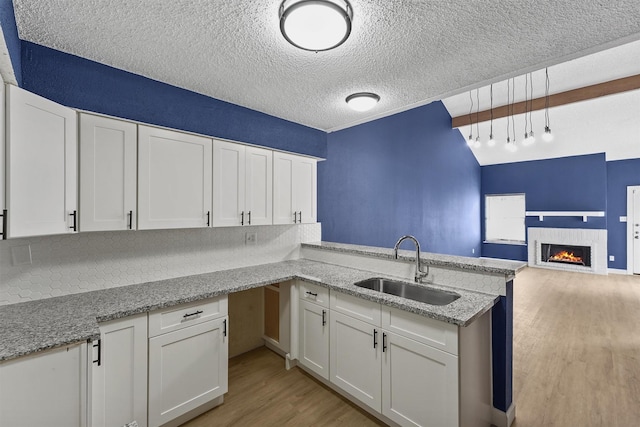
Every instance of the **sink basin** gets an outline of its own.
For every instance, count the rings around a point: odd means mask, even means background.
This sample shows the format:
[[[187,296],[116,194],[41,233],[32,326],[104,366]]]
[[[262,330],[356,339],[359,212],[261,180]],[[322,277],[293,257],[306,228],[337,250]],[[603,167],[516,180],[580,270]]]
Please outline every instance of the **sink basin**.
[[[459,294],[409,283],[380,278],[372,278],[354,284],[355,286],[405,298],[433,305],[447,305],[460,298]]]

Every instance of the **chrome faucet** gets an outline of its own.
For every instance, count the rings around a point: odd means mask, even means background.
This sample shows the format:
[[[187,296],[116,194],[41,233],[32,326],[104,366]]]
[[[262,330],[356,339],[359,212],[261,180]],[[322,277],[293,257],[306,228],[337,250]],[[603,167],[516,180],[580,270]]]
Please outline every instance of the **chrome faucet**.
[[[398,259],[398,250],[400,245],[403,241],[408,239],[413,241],[416,247],[415,275],[414,279],[416,283],[421,283],[423,278],[427,277],[429,273],[429,268],[428,264],[426,272],[422,270],[420,264],[420,245],[418,241],[414,236],[410,235],[404,235],[397,241],[394,247],[394,253],[395,259]]]

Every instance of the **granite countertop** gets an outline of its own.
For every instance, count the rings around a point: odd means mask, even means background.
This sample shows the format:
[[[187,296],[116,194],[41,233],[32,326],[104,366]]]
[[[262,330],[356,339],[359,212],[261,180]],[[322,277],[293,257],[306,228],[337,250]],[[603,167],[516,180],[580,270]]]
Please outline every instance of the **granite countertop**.
[[[462,296],[447,306],[435,306],[356,287],[354,283],[372,277],[384,277],[376,273],[301,259],[176,278],[8,305],[0,306],[0,361],[10,359],[51,348],[100,338],[98,323],[176,305],[294,279],[320,284],[335,290],[432,318],[461,326],[467,326],[493,306],[498,296],[432,285],[432,287],[453,290]]]
[[[425,252],[421,252],[420,260],[431,266],[460,269],[469,271],[499,274],[504,274],[507,280],[514,278],[516,274],[528,265],[521,261],[514,261],[489,258],[476,258],[442,254]],[[348,244],[329,242],[317,242],[315,243],[303,243],[301,246],[305,248],[317,249],[368,256],[386,259],[394,259],[394,250],[390,248],[386,248]],[[415,250],[398,250],[399,259],[407,261],[415,262]]]

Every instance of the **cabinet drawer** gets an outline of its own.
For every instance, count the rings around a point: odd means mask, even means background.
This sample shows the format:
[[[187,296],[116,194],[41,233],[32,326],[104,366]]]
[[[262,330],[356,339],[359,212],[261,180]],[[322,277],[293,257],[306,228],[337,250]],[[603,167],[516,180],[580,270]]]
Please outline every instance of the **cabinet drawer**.
[[[177,330],[227,315],[228,312],[227,295],[219,297],[213,298],[180,305],[152,312],[149,313],[149,337],[153,337],[158,335]]]
[[[380,303],[370,301],[351,295],[339,292],[332,292],[330,299],[330,309],[336,311],[366,322],[376,326],[381,326],[381,307]]]
[[[394,308],[384,306],[382,310],[382,327],[389,331],[442,350],[454,355],[458,355],[458,328],[456,325],[422,316]]]
[[[310,283],[304,282],[300,282],[300,288],[299,295],[301,300],[311,301],[323,307],[329,307],[329,289],[326,287]]]

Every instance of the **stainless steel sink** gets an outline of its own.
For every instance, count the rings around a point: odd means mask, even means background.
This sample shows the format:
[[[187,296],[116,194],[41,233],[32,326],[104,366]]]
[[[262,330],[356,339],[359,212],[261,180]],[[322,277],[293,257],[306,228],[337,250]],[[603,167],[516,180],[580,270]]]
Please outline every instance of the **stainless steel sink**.
[[[353,284],[356,286],[417,301],[433,305],[447,305],[460,298],[460,295],[454,292],[450,292],[409,283],[380,278],[372,278]]]

